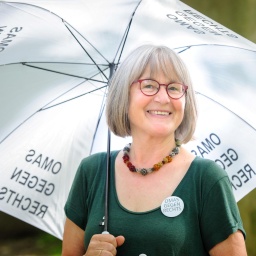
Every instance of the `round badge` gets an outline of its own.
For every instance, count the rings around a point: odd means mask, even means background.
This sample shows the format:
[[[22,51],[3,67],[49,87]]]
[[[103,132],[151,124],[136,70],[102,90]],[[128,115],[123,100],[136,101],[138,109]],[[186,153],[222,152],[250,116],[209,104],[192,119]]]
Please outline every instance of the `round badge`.
[[[164,200],[161,205],[161,210],[164,215],[168,217],[175,217],[182,213],[182,212],[184,208],[184,203],[182,199],[178,197],[174,196],[170,196],[165,199]]]

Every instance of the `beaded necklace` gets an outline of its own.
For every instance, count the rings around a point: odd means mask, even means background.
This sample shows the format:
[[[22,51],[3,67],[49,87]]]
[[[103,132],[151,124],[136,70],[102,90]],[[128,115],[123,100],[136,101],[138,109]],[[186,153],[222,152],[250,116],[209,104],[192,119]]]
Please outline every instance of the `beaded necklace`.
[[[137,168],[130,162],[130,158],[129,154],[131,146],[131,143],[128,144],[124,147],[123,152],[123,161],[127,166],[131,172],[136,172],[141,174],[144,176],[154,171],[158,171],[164,164],[169,163],[171,162],[173,157],[179,153],[181,144],[180,144],[178,140],[175,140],[176,144],[176,147],[172,150],[170,154],[164,158],[163,159],[162,161],[156,164],[154,164],[152,168]]]

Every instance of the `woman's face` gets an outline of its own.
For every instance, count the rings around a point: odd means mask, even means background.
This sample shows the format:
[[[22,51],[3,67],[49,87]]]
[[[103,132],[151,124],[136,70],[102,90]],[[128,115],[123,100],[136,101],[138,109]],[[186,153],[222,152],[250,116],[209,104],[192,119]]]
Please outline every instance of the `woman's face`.
[[[147,135],[155,137],[174,137],[174,133],[182,121],[184,116],[185,102],[185,95],[179,99],[172,99],[168,96],[166,91],[166,87],[160,85],[160,90],[156,95],[152,96],[147,96],[143,94],[140,90],[140,86],[139,82],[138,82],[131,85],[130,92],[129,116],[131,131],[131,136],[138,136],[147,134]],[[164,72],[159,72],[154,75],[151,74],[149,67],[148,67],[139,79],[153,79],[159,82],[159,84],[168,84],[174,80],[176,80],[176,82],[180,82],[175,75],[170,82],[163,73]]]

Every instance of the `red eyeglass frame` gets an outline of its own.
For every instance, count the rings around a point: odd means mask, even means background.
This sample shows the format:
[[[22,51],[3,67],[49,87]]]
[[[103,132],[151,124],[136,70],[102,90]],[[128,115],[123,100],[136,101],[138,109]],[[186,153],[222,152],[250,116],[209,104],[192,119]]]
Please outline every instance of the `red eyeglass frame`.
[[[157,81],[153,79],[139,79],[135,81],[132,84],[139,82],[140,84],[140,89],[142,93],[146,96],[150,96],[148,97],[156,95],[159,91],[160,90],[160,86],[165,86],[166,88],[167,95],[172,99],[176,100],[181,98],[187,93],[188,87],[188,86],[181,83],[175,82],[175,84],[179,84],[183,86],[184,90],[184,92],[180,97],[176,98],[171,97],[168,92],[167,89],[170,84],[174,84],[173,83],[165,84],[161,84]],[[145,94],[141,89],[141,82],[142,82],[146,80],[150,80],[155,82],[159,84],[159,88],[157,92],[155,94],[149,95]]]

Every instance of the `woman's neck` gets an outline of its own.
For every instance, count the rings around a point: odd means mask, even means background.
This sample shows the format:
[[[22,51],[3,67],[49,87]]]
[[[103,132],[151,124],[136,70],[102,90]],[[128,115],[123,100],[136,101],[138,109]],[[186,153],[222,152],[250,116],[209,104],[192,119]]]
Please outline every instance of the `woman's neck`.
[[[167,138],[160,138],[145,136],[138,136],[140,137],[133,136],[133,139],[130,152],[130,161],[138,168],[149,168],[153,165],[160,161],[170,153],[176,146],[174,135]]]

